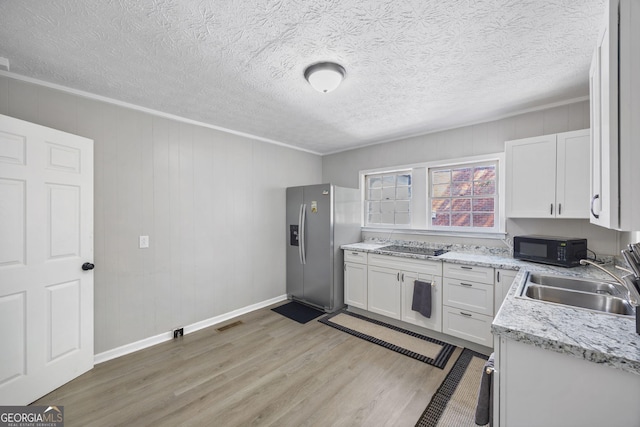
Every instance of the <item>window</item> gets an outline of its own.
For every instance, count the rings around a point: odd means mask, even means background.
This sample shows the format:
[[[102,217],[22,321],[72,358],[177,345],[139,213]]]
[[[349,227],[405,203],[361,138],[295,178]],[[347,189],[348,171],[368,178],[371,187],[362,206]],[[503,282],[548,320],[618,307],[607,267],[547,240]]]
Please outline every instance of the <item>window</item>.
[[[379,225],[393,225],[408,226],[411,222],[411,204],[412,176],[411,171],[406,171],[388,172],[375,174],[365,175],[365,221],[366,225],[378,226]]]
[[[459,235],[469,236],[474,235],[493,238],[502,238],[505,231],[504,200],[503,194],[505,185],[503,181],[504,153],[496,153],[476,156],[397,166],[392,169],[374,169],[360,172],[360,186],[362,190],[363,210],[362,223],[365,228],[400,230],[404,233]]]
[[[430,224],[431,228],[436,229],[444,228],[449,229],[466,229],[470,230],[495,229],[497,222],[498,205],[497,182],[497,161],[472,164],[462,164],[433,168],[429,168],[429,176]]]

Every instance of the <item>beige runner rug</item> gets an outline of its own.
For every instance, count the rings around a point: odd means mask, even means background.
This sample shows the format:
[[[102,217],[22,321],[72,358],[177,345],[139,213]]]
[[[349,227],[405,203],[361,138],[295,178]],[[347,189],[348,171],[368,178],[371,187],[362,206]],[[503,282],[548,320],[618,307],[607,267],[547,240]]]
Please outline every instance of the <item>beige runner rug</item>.
[[[481,354],[465,348],[418,421],[415,427],[446,427],[450,426],[461,427],[477,427],[475,422],[476,408],[478,400],[478,393],[483,371],[487,356]]]
[[[443,369],[456,347],[450,344],[432,338],[347,311],[341,311],[322,318],[319,321],[342,331],[429,364],[439,368]]]

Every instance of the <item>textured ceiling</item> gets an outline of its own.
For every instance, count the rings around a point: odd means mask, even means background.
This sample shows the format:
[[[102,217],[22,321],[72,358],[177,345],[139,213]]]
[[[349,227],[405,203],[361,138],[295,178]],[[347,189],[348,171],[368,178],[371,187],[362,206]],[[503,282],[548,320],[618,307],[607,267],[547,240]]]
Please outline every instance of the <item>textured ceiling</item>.
[[[588,68],[604,9],[604,0],[119,0],[0,0],[0,56],[10,59],[11,72],[295,146],[318,153],[327,153],[483,120],[523,109],[588,95]],[[341,86],[329,94],[316,93],[303,78],[304,67],[319,61],[336,61],[345,67],[348,76]]]

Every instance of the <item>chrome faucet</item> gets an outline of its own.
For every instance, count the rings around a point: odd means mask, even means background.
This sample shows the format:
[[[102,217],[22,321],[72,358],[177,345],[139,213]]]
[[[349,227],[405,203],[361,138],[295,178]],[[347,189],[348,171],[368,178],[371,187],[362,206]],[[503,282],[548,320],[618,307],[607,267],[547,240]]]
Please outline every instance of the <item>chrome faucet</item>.
[[[621,278],[594,262],[590,260],[586,259],[582,259],[579,261],[581,265],[591,265],[597,268],[605,273],[614,279],[619,283],[624,286],[627,290],[628,296],[628,301],[635,306],[638,306],[640,299],[640,294],[636,289],[634,284],[630,276],[634,276],[632,274],[625,276]]]
[[[593,266],[597,268],[610,276],[614,279],[619,283],[625,286],[626,286],[625,282],[619,277],[613,273],[607,270],[593,261],[586,259],[582,259],[578,262],[582,265],[586,265],[588,264]]]

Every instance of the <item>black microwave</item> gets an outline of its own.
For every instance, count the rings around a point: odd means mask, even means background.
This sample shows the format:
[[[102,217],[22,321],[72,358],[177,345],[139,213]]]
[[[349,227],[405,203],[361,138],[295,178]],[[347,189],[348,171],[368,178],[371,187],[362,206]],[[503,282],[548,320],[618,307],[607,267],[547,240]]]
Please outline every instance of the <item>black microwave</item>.
[[[565,267],[573,267],[578,266],[580,259],[587,258],[587,239],[581,238],[569,238],[552,236],[532,235],[526,236],[514,236],[514,258],[535,262]]]

